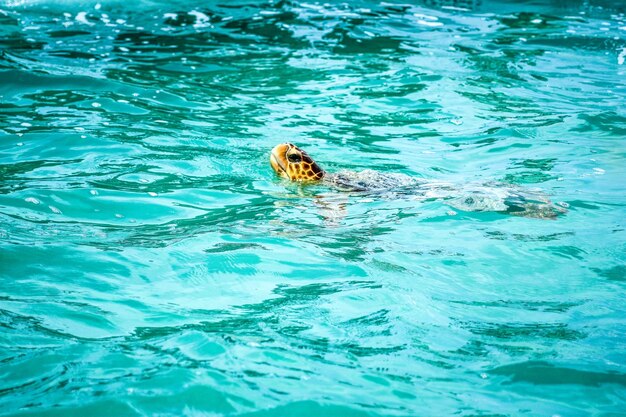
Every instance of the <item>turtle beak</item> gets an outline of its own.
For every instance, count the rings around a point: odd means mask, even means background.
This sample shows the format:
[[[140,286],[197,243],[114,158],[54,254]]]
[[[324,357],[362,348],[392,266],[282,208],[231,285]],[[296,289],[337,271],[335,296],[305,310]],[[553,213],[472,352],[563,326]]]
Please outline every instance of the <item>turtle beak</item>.
[[[288,148],[288,144],[283,144],[276,145],[272,150],[270,156],[270,163],[275,172],[280,176],[289,179],[289,176],[287,172],[286,165],[285,155]]]

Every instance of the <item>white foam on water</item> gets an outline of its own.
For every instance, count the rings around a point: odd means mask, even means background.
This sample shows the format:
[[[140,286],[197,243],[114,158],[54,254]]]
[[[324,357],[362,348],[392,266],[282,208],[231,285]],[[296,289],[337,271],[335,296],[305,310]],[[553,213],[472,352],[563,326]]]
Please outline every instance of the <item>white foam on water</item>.
[[[417,23],[424,26],[432,27],[436,27],[443,26],[443,23],[439,22],[432,21],[418,20]]]
[[[23,201],[37,205],[40,204],[40,201],[37,199],[33,197],[28,197]]]
[[[95,24],[91,22],[86,19],[87,13],[83,11],[77,14],[75,18],[76,21],[82,24],[86,24],[87,25],[92,26]]]
[[[623,65],[625,61],[626,57],[626,48],[623,48],[619,55],[618,54],[617,61],[618,65]]]

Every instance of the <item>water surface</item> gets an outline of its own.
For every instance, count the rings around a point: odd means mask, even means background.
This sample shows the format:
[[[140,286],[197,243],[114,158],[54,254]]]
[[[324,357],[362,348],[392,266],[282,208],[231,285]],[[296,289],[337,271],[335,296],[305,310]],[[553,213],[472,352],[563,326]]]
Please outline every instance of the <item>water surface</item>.
[[[469,415],[618,416],[626,410],[626,192],[626,104],[626,9],[621,2],[508,1],[346,2],[197,2],[193,1],[97,2],[0,0],[0,414],[52,416],[224,416],[368,416]],[[569,206],[568,213],[554,221],[453,210],[443,201],[343,194],[320,187],[301,187],[277,179],[267,163],[271,147],[286,140],[301,145],[328,171],[371,169],[460,184],[492,181],[539,189]]]

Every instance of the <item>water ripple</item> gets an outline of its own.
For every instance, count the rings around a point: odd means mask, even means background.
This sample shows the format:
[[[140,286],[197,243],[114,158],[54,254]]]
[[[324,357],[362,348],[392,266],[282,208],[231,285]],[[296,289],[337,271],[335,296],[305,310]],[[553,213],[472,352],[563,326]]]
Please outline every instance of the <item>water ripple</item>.
[[[624,290],[626,241],[624,179],[626,9],[614,1],[512,3],[503,1],[335,2],[280,1],[250,2],[67,2],[0,0],[0,411],[1,415],[242,415],[410,416],[415,415],[619,415],[625,404]],[[269,149],[286,140],[303,146],[328,172],[372,170],[457,186],[456,193],[469,184],[491,184],[495,194],[504,187],[538,190],[568,212],[552,221],[461,210],[448,201],[411,188],[379,193],[344,193],[325,186],[291,184],[276,178],[268,164]]]

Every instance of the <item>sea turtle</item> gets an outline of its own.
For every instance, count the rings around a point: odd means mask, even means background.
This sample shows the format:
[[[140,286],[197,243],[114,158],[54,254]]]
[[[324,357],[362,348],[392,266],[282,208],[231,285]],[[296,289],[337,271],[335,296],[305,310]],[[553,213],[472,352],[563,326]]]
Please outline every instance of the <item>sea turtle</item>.
[[[327,173],[303,150],[291,143],[281,143],[271,150],[270,163],[275,172],[280,176],[291,181],[306,183],[321,183],[344,191],[398,195],[407,195],[413,198],[422,200],[441,199],[454,208],[465,211],[491,211],[527,217],[553,219],[566,211],[563,207],[554,205],[543,193],[500,183],[455,185],[451,183],[431,181],[402,174],[383,173],[372,170],[357,172],[344,170],[336,173]]]

